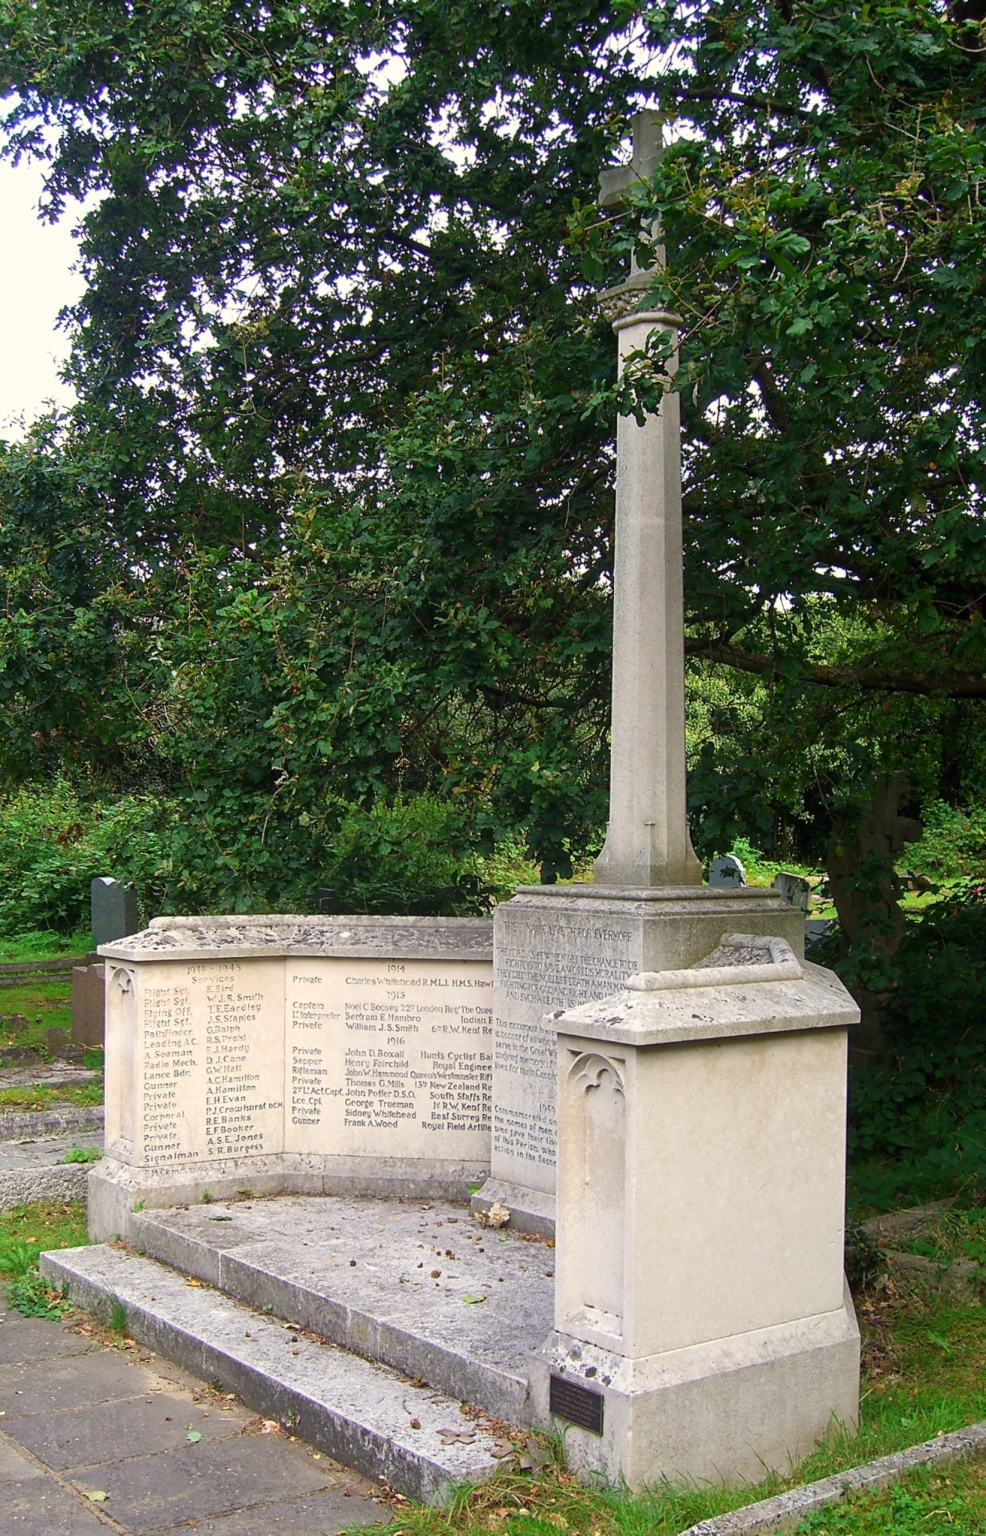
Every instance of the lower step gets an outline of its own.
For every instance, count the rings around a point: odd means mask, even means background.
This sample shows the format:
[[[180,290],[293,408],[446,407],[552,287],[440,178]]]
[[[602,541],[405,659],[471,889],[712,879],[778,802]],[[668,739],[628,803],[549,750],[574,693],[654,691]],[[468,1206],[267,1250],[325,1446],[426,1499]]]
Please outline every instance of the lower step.
[[[291,1422],[299,1436],[345,1464],[423,1503],[443,1502],[454,1486],[483,1481],[497,1465],[497,1438],[479,1422],[461,1415],[459,1402],[331,1344],[292,1333],[290,1327],[150,1259],[115,1246],[98,1245],[42,1254],[41,1274],[79,1306],[105,1315],[114,1302],[122,1306],[130,1335],[205,1381],[216,1381],[261,1415]],[[443,1430],[476,1435],[472,1443],[444,1443]]]

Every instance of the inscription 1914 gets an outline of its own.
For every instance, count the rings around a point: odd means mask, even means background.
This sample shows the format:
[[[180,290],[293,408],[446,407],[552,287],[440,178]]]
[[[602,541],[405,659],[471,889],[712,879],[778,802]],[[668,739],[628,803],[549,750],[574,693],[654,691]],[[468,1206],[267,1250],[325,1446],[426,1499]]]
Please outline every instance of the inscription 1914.
[[[492,983],[488,964],[437,964],[433,962],[325,960],[293,970],[288,980],[291,1144],[307,1150],[326,1143],[358,1152],[371,1144],[376,1152],[391,1146],[393,1155],[438,1156],[446,1134],[465,1136],[482,1145],[490,1130],[493,1028],[490,995]]]

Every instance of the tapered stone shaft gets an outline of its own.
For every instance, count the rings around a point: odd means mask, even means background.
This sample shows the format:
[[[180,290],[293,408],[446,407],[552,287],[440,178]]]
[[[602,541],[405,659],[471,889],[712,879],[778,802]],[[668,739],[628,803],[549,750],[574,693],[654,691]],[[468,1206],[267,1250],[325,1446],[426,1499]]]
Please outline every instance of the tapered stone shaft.
[[[642,887],[700,884],[702,871],[691,845],[686,816],[680,414],[678,394],[668,389],[657,414],[648,414],[642,426],[631,415],[618,418],[617,445],[610,817],[605,844],[593,868],[597,884]],[[648,334],[657,329],[677,334],[677,318],[663,311],[645,310],[623,316],[615,322],[621,371],[631,353],[645,351]],[[667,367],[672,374],[678,363],[676,349]]]

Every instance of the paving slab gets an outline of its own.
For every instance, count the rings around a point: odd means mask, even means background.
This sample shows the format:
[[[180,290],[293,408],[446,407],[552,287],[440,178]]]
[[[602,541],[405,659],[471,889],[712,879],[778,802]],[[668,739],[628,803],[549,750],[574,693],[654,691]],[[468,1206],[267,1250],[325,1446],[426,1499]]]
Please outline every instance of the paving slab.
[[[311,1329],[353,1351],[390,1366],[515,1424],[528,1423],[528,1360],[554,1327],[554,1250],[541,1240],[481,1227],[466,1206],[449,1202],[351,1199],[329,1196],[287,1196],[144,1212],[133,1218],[133,1239],[146,1253],[253,1305]]]
[[[70,1474],[72,1483],[84,1492],[95,1487],[108,1494],[107,1505],[114,1517],[138,1535],[166,1526],[187,1525],[188,1521],[237,1511],[243,1507],[276,1503],[295,1492],[310,1493],[329,1486],[332,1472],[295,1453],[294,1447],[275,1440],[260,1451],[253,1436],[225,1441],[185,1446],[169,1455],[156,1454],[117,1461]]]
[[[42,1254],[41,1269],[51,1285],[65,1288],[74,1302],[103,1315],[115,1303],[123,1307],[130,1335],[207,1381],[215,1381],[270,1418],[296,1425],[298,1434],[339,1461],[422,1502],[442,1501],[457,1484],[480,1482],[499,1465],[497,1426],[463,1421],[458,1400],[308,1334],[303,1334],[162,1264],[113,1244]],[[468,1431],[468,1439],[447,1440],[448,1428]],[[104,1382],[97,1380],[91,1390],[104,1391]]]
[[[174,1395],[158,1392],[149,1397],[126,1397],[102,1403],[99,1413],[94,1415],[91,1405],[73,1409],[14,1416],[7,1421],[23,1446],[59,1472],[74,1467],[93,1467],[128,1457],[187,1448],[189,1430],[210,1441],[241,1433],[243,1423],[218,1410],[191,1403],[175,1413],[176,1401]],[[131,1389],[140,1391],[140,1382],[133,1382]]]
[[[14,1313],[0,1317],[0,1366],[31,1362],[36,1364],[56,1357],[82,1354],[91,1350],[91,1342],[66,1326],[38,1319],[25,1319]]]
[[[109,1348],[88,1324],[49,1322],[8,1313],[0,1315],[0,1350],[12,1362],[0,1372],[0,1398],[5,1403],[0,1420],[0,1530],[4,1536],[102,1536],[109,1530],[133,1536],[153,1531],[173,1536],[192,1527],[211,1536],[321,1536],[380,1522],[388,1516],[367,1481],[273,1424],[265,1425],[242,1403],[216,1393],[177,1366],[121,1340]],[[16,1363],[29,1346],[34,1350],[31,1366]],[[105,1501],[90,1502],[88,1492],[107,1494]],[[188,1426],[202,1438],[190,1443]]]
[[[316,1532],[321,1536],[330,1536],[353,1526],[353,1501],[342,1488],[328,1488],[316,1494],[259,1506],[232,1515],[197,1521],[196,1536],[310,1536]]]
[[[107,1526],[92,1509],[87,1507],[69,1491],[42,1477],[6,1483],[2,1486],[2,1512],[4,1536],[106,1536]]]

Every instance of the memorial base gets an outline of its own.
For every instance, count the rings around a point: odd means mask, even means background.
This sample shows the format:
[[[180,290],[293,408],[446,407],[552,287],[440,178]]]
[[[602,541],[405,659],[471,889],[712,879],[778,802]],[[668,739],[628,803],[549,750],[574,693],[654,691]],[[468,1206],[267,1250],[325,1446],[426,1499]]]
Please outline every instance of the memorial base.
[[[133,1216],[144,1210],[161,1209],[246,1196],[321,1195],[377,1199],[465,1200],[486,1173],[485,1164],[419,1159],[310,1156],[273,1153],[267,1156],[213,1160],[175,1170],[137,1168],[106,1157],[90,1173],[88,1187],[88,1235],[94,1243],[115,1238],[131,1240]]]
[[[830,1432],[839,1428],[855,1430],[858,1410],[859,1333],[848,1288],[843,1307],[834,1312],[640,1359],[629,1359],[593,1344],[556,1332],[532,1358],[530,1373],[533,1421],[563,1435],[566,1465],[586,1480],[625,1486],[635,1493],[663,1481],[759,1482],[768,1469],[785,1475]],[[601,1433],[572,1422],[568,1412],[594,1419]],[[551,1413],[552,1396],[567,1416]]]
[[[493,1072],[493,1116],[490,1176],[471,1204],[481,1214],[495,1201],[508,1208],[512,1229],[547,1236],[554,1234],[555,1216],[556,1112],[556,1042],[545,1016],[609,996],[634,973],[690,967],[716,947],[724,933],[735,931],[784,938],[798,957],[804,954],[804,916],[773,889],[747,887],[731,890],[708,887],[625,888],[588,884],[523,887],[494,913],[493,972],[494,1053]]]

